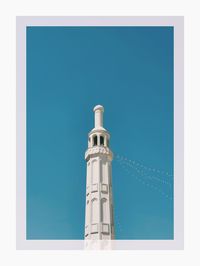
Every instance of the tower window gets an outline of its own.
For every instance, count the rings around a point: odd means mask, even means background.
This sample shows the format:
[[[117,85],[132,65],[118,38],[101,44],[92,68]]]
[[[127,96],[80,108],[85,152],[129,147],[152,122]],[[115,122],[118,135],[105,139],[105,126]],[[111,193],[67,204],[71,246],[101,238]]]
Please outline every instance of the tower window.
[[[93,145],[96,146],[97,146],[97,136],[95,135],[93,139]]]
[[[102,136],[100,136],[100,145],[104,145],[104,137]]]

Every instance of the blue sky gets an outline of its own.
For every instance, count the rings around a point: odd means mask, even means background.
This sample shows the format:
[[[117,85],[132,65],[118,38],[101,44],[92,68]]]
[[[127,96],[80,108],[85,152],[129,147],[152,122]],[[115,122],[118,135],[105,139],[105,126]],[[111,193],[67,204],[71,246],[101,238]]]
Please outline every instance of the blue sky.
[[[27,27],[27,239],[83,239],[84,235],[86,167],[84,156],[87,145],[87,134],[94,127],[93,107],[98,104],[103,105],[105,110],[104,117],[104,126],[111,134],[110,146],[114,154],[113,165],[113,188],[115,229],[116,239],[173,239],[173,28],[169,27]]]

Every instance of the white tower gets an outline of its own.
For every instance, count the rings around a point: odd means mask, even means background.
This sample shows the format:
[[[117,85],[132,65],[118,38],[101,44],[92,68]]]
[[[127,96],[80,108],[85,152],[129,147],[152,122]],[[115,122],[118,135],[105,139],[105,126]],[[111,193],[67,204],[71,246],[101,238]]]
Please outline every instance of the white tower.
[[[111,163],[113,155],[109,147],[109,142],[110,136],[108,131],[103,128],[103,115],[104,109],[102,105],[98,105],[94,107],[95,119],[95,126],[93,130],[89,132],[88,137],[88,148],[85,154],[85,159],[87,163],[86,194],[85,222],[85,239],[104,240],[114,239],[114,228],[113,211],[112,188],[112,180]]]

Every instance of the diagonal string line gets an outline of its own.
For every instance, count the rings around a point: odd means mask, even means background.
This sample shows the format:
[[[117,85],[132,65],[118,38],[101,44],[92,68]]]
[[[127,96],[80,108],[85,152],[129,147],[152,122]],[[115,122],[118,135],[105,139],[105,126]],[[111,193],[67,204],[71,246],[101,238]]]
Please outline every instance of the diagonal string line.
[[[159,174],[164,175],[168,177],[171,177],[172,179],[173,175],[168,172],[166,172],[162,170],[155,168],[149,167],[145,165],[134,160],[131,160],[123,156],[120,156],[118,153],[116,156],[116,159],[125,161],[129,162],[135,166],[144,169],[144,171],[154,172],[152,173],[157,174]]]
[[[123,161],[119,159],[116,159],[120,162],[132,168],[133,169],[139,174],[143,177],[145,178],[145,177],[152,180],[155,180],[162,183],[168,185],[171,189],[172,187],[172,183],[170,182],[155,176],[150,175],[142,170],[141,170],[132,164],[127,161]]]
[[[168,194],[164,192],[162,192],[164,191],[155,186],[146,182],[137,176],[133,174],[128,170],[127,171],[127,167],[126,169],[123,164],[119,162],[122,167],[128,174],[132,176],[136,179],[141,183],[146,186],[151,188],[157,191],[162,195],[170,200],[172,200],[172,197]]]

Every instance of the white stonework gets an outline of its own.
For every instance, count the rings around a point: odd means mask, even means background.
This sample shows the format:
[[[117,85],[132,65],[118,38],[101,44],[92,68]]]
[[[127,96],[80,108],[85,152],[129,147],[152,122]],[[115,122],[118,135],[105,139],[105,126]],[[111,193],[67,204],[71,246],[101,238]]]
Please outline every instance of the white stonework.
[[[112,161],[113,155],[109,147],[109,143],[110,135],[108,131],[103,128],[103,115],[104,109],[102,105],[98,105],[94,107],[95,119],[95,126],[93,130],[89,132],[88,137],[88,148],[85,154],[85,159],[87,163],[86,193],[85,223],[85,240],[105,240],[114,239],[114,225],[113,214],[112,179],[111,163]]]

